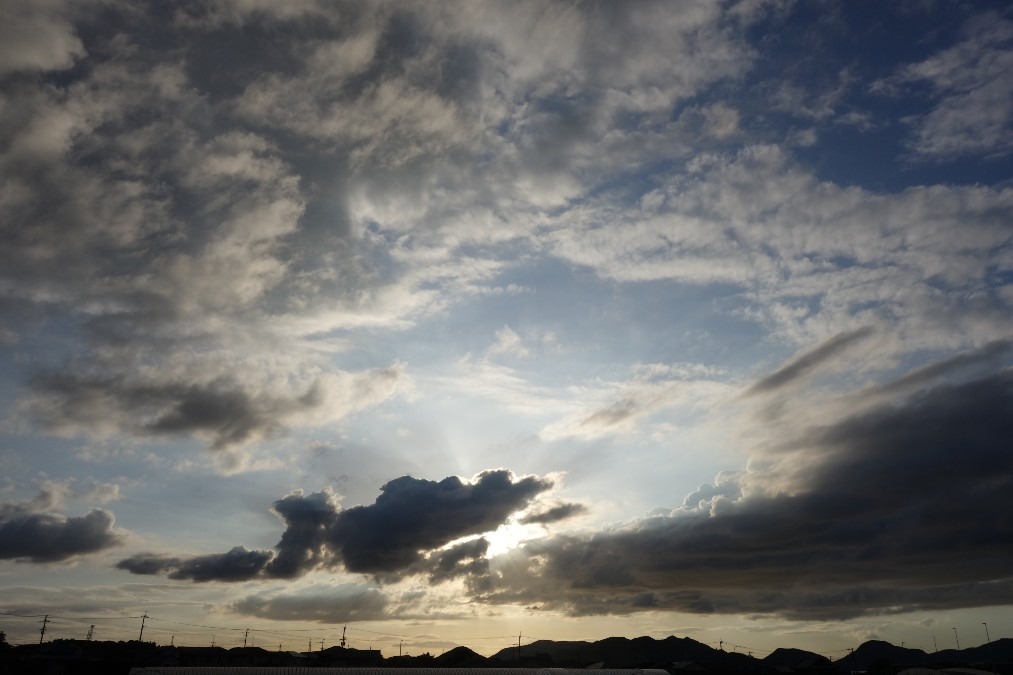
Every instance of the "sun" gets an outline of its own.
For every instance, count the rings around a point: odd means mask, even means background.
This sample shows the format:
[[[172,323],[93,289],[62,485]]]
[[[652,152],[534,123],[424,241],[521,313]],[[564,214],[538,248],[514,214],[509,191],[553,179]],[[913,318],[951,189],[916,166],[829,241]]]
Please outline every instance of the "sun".
[[[542,529],[536,526],[522,524],[515,521],[508,521],[492,532],[487,533],[483,536],[489,543],[487,557],[492,557],[506,553],[518,547],[523,542],[539,536]]]

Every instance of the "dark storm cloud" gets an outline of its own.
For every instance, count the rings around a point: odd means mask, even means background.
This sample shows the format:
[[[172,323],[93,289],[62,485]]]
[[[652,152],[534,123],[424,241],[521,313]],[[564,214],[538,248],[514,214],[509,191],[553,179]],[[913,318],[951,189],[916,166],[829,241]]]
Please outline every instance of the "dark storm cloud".
[[[525,507],[539,494],[552,487],[551,481],[531,476],[515,481],[508,470],[496,470],[480,474],[474,483],[468,484],[455,477],[448,477],[439,482],[415,479],[407,476],[388,482],[373,505],[354,507],[343,512],[331,530],[330,542],[348,570],[366,573],[384,573],[404,569],[419,559],[419,551],[436,549],[458,538],[494,530],[512,513]]]
[[[811,350],[795,358],[774,372],[762,378],[749,387],[744,393],[745,396],[774,392],[783,388],[805,376],[857,343],[871,335],[873,328],[865,327],[857,330],[837,335],[827,340]]]
[[[218,581],[232,582],[249,580],[258,576],[273,556],[272,551],[258,550],[247,550],[240,545],[223,554],[212,554],[193,557],[182,562],[179,567],[169,574],[169,578],[192,580],[197,582]]]
[[[187,558],[147,553],[140,553],[118,562],[116,568],[142,575],[167,574],[169,578],[199,582],[219,581],[228,582],[246,581],[258,577],[274,555],[271,551],[257,550],[249,551],[240,545],[225,553],[204,555]]]
[[[325,491],[303,496],[301,490],[273,503],[273,509],[285,522],[286,528],[276,548],[277,555],[266,568],[267,575],[276,578],[295,578],[313,569],[327,560],[327,552],[324,547],[329,531],[339,514],[340,508],[333,493]]]
[[[467,574],[482,574],[486,569],[487,540],[481,538],[456,545],[445,551],[437,550],[457,539],[495,530],[512,514],[525,508],[540,494],[553,486],[551,480],[530,476],[517,480],[510,471],[501,469],[481,473],[470,483],[453,476],[438,482],[404,476],[384,484],[374,504],[341,510],[333,493],[327,490],[307,495],[297,491],[275,502],[272,510],[284,520],[286,528],[274,551],[250,551],[238,546],[227,553],[189,557],[143,553],[120,561],[115,567],[137,574],[165,574],[175,579],[235,581],[256,578],[294,579],[320,567],[342,566],[349,571],[373,575],[379,580],[393,580],[407,575],[426,574],[435,582]]]
[[[126,570],[133,574],[142,575],[154,575],[172,571],[179,568],[185,562],[182,558],[150,553],[139,553],[129,558],[118,561],[115,566],[118,569]]]
[[[547,524],[556,522],[586,513],[588,509],[585,505],[577,503],[564,503],[546,510],[533,513],[521,518],[519,522],[523,524]]]
[[[0,559],[11,559],[42,563],[63,561],[121,545],[123,541],[123,533],[115,531],[113,514],[103,509],[94,509],[84,516],[68,517],[58,514],[37,512],[32,508],[33,504],[0,504]]]
[[[1010,601],[1009,560],[1013,555],[1013,469],[1013,371],[1004,370],[987,377],[919,392],[902,402],[885,403],[826,426],[807,428],[775,450],[775,454],[806,450],[812,465],[795,468],[801,482],[787,490],[764,482],[764,477],[746,474],[726,478],[721,490],[698,491],[699,508],[683,509],[588,538],[560,536],[528,543],[524,551],[491,561],[497,586],[478,597],[490,602],[529,602],[578,614],[635,612],[641,609],[649,592],[652,607],[701,612],[773,613],[791,617],[825,619],[919,609],[1000,604]]]
[[[477,578],[488,574],[489,566],[486,556],[490,542],[482,537],[471,541],[464,542],[432,556],[432,566],[429,577],[432,584],[458,577],[467,576]]]

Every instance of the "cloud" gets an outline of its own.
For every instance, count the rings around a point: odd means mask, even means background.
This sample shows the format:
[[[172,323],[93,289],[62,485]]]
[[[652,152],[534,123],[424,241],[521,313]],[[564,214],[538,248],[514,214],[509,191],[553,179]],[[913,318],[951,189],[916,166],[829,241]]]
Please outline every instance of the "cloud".
[[[529,352],[523,344],[521,337],[508,326],[505,325],[496,331],[496,342],[488,348],[487,354],[492,355],[504,355],[522,358],[528,356]]]
[[[291,620],[336,623],[377,620],[389,618],[388,611],[389,601],[381,591],[375,587],[350,584],[335,585],[314,585],[292,592],[273,593],[269,592],[250,595],[231,604],[229,609],[238,614],[273,620],[286,621]]]
[[[147,18],[142,10],[122,17],[127,27],[119,40],[104,42],[100,31],[82,30],[82,39],[99,42],[87,69],[60,86],[23,78],[12,79],[0,133],[13,139],[0,153],[0,218],[5,222],[0,258],[0,311],[17,317],[2,336],[9,342],[44,327],[46,318],[60,315],[75,325],[82,339],[63,356],[35,361],[23,408],[47,433],[131,434],[140,437],[197,436],[216,449],[232,450],[270,435],[292,423],[331,421],[390,397],[397,385],[384,376],[402,372],[399,366],[356,374],[338,371],[321,354],[326,341],[312,334],[356,321],[371,313],[364,299],[371,291],[341,226],[322,231],[317,206],[303,188],[299,171],[270,137],[238,130],[230,124],[208,126],[208,100],[191,84],[192,73],[179,52],[169,57],[146,43]],[[56,3],[42,2],[21,8],[23,17],[69,15]],[[401,314],[384,307],[378,314]]]
[[[547,524],[562,521],[578,515],[582,515],[588,511],[587,506],[583,504],[570,502],[557,505],[547,509],[531,513],[521,518],[518,522],[522,524]]]
[[[1006,561],[1013,552],[1005,535],[1012,514],[1003,495],[1013,487],[1013,459],[1006,447],[1013,431],[1013,371],[1006,369],[980,378],[916,391],[904,399],[886,401],[827,423],[780,429],[788,438],[753,459],[751,471],[722,477],[717,487],[706,486],[687,499],[685,507],[589,536],[561,535],[529,542],[523,548],[490,561],[491,588],[476,593],[476,601],[531,604],[575,614],[628,613],[653,608],[688,612],[778,614],[789,618],[831,620],[864,615],[1009,603],[1011,596]],[[803,450],[807,460],[786,484],[784,476]]]
[[[182,558],[143,552],[117,562],[115,568],[125,570],[138,575],[153,575],[171,571],[179,568],[184,562]]]
[[[332,545],[349,571],[375,574],[399,571],[419,560],[420,551],[436,549],[458,538],[493,531],[514,512],[523,509],[539,494],[552,487],[552,481],[530,476],[515,481],[508,470],[495,470],[479,474],[472,483],[465,483],[455,476],[437,482],[415,479],[406,476],[389,482],[381,488],[381,494],[373,505],[353,507],[341,513],[331,532]]]
[[[894,328],[905,350],[965,348],[1003,337],[1010,331],[1008,301],[998,289],[1007,285],[989,271],[1006,265],[1009,242],[997,214],[1013,204],[1013,192],[1004,187],[922,185],[893,193],[823,182],[779,147],[754,145],[732,152],[700,153],[683,170],[665,174],[664,185],[640,195],[637,209],[607,198],[591,199],[561,213],[541,239],[549,252],[560,259],[590,270],[602,278],[628,283],[667,282],[738,289],[726,297],[730,312],[763,325],[773,337],[798,344],[817,342],[867,326]],[[887,364],[893,355],[886,343],[882,352],[870,356]],[[976,300],[970,306],[965,299],[970,293]]]
[[[429,577],[430,583],[436,583],[463,576],[468,576],[473,579],[488,574],[489,566],[486,556],[489,546],[488,540],[482,537],[458,544],[431,556],[432,565]]]
[[[273,578],[296,578],[328,560],[324,546],[328,539],[328,531],[337,517],[340,509],[337,496],[328,489],[319,492],[304,496],[303,491],[297,491],[274,503],[272,510],[284,520],[286,528],[277,546],[277,555],[266,568],[266,573]]]
[[[239,582],[257,578],[275,555],[272,551],[256,550],[250,551],[241,546],[237,546],[225,553],[201,555],[187,558],[148,553],[139,553],[118,562],[114,567],[139,575],[167,574],[171,579],[205,582],[215,581],[224,582]]]
[[[595,381],[572,391],[578,394],[576,401],[569,406],[572,412],[545,426],[538,434],[545,440],[556,440],[569,437],[591,439],[613,434],[637,434],[640,430],[639,423],[663,411],[689,412],[713,407],[730,394],[731,388],[721,380],[723,373],[717,369],[698,364],[648,364],[635,367],[629,380],[609,382]]]
[[[114,517],[111,512],[101,509],[93,509],[84,516],[70,517],[55,513],[39,512],[55,506],[55,501],[50,494],[43,492],[35,500],[22,504],[0,504],[0,559],[26,561],[40,563],[61,562],[123,545],[126,533],[114,527]]]
[[[995,13],[982,13],[967,21],[963,28],[961,42],[939,52],[922,62],[908,65],[899,73],[878,84],[877,89],[886,90],[909,83],[927,84],[933,89],[935,106],[928,113],[910,118],[914,133],[909,145],[916,157],[927,159],[949,159],[969,155],[1004,156],[1013,151],[1010,131],[1013,124],[1013,104],[1007,94],[1013,84],[1013,77],[1009,74],[1013,64],[1013,22]]]
[[[160,437],[192,436],[209,440],[211,450],[227,450],[265,438],[292,422],[314,423],[337,420],[355,411],[379,403],[393,395],[404,380],[403,369],[399,364],[388,368],[359,373],[326,374],[308,382],[302,392],[289,392],[276,387],[276,393],[262,390],[254,393],[248,384],[226,377],[206,382],[168,382],[165,374],[162,381],[146,382],[127,375],[112,377],[65,372],[39,375],[30,383],[35,395],[23,405],[41,428],[62,435],[90,432],[99,436],[120,431],[128,431],[139,436]]]
[[[234,582],[250,580],[258,576],[274,555],[272,551],[256,550],[249,551],[240,545],[223,554],[213,554],[198,556],[184,560],[169,574],[169,578],[176,579],[190,580],[198,582],[217,581]]]
[[[954,379],[962,375],[978,376],[1001,368],[1004,360],[1013,348],[1013,340],[997,340],[977,349],[965,351],[948,358],[916,368],[897,379],[869,388],[859,396],[888,396],[928,386],[945,378]]]
[[[0,76],[19,71],[42,71],[67,69],[85,55],[85,51],[72,23],[72,6],[58,0],[14,0],[4,4],[0,12]]]
[[[813,371],[825,365],[853,345],[870,336],[873,332],[871,328],[866,327],[837,335],[827,340],[808,351],[794,358],[777,370],[754,383],[744,392],[744,396],[749,396],[774,392],[793,384]]]
[[[307,495],[299,490],[275,502],[272,509],[285,522],[286,528],[274,551],[253,550],[238,546],[226,553],[186,557],[175,555],[140,553],[118,562],[116,567],[135,574],[168,574],[169,578],[199,581],[243,581],[256,578],[295,579],[317,568],[343,567],[347,571],[393,580],[406,575],[429,574],[434,582],[478,571],[485,565],[484,553],[489,544],[473,541],[456,544],[448,550],[440,550],[456,540],[496,530],[510,515],[527,507],[542,493],[553,487],[552,480],[531,476],[516,479],[511,472],[501,469],[480,473],[469,483],[453,475],[438,482],[404,476],[384,484],[374,504],[341,509],[336,495],[329,489]],[[466,569],[459,564],[470,560]]]

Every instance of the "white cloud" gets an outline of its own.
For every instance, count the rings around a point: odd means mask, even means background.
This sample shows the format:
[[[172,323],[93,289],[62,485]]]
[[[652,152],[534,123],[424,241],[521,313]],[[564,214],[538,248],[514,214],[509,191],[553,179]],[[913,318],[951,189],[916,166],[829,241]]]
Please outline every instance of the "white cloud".
[[[71,67],[75,61],[85,55],[84,46],[78,37],[71,21],[72,5],[61,0],[11,0],[0,7],[0,75],[21,70],[61,70]]]
[[[753,317],[768,323],[777,332],[803,344],[869,323],[886,322],[902,335],[907,348],[980,344],[1009,330],[1008,313],[986,279],[989,267],[1008,265],[1009,243],[1000,214],[1013,206],[1013,191],[1001,188],[935,186],[911,188],[898,193],[878,193],[821,182],[775,146],[755,146],[733,155],[703,155],[685,173],[671,176],[663,187],[642,199],[643,212],[619,209],[605,201],[573,209],[561,215],[556,228],[543,238],[550,251],[565,260],[591,268],[603,277],[632,282],[665,279],[691,284],[731,283],[739,287]],[[964,298],[976,294],[980,299],[976,309],[967,308]]]
[[[908,118],[915,131],[910,146],[916,156],[932,159],[946,159],[970,154],[1002,156],[1013,150],[1013,102],[1009,95],[1013,83],[1013,22],[996,15],[986,13],[969,20],[963,30],[963,40],[924,61],[909,65],[896,75],[880,84],[884,89],[909,83],[927,83],[934,89],[935,105],[928,113]]]
[[[690,418],[705,411],[713,411],[733,395],[734,387],[726,382],[720,371],[699,364],[641,364],[635,370],[634,377],[625,381],[598,381],[569,389],[573,400],[573,411],[539,430],[539,437],[550,441],[566,438],[593,439],[609,435],[644,435],[648,430],[645,423],[663,410],[668,420],[682,416]]]
[[[524,345],[520,336],[508,326],[505,325],[496,331],[496,340],[487,350],[487,355],[499,355],[512,356],[518,358],[523,358],[529,355],[529,351]]]

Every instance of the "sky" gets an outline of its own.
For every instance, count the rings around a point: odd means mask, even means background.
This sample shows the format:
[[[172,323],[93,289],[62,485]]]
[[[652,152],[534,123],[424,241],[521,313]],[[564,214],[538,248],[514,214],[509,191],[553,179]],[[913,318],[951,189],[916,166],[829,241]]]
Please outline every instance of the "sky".
[[[464,644],[486,655],[520,641],[674,635],[761,655],[781,645],[836,656],[872,637],[930,651],[1013,636],[1013,13],[1007,3],[934,0],[673,0],[665,2],[438,2],[8,0],[0,13],[0,627],[15,644],[57,637],[129,639],[234,647],[248,634],[257,646],[335,645],[346,625],[349,646],[415,654]]]

